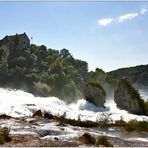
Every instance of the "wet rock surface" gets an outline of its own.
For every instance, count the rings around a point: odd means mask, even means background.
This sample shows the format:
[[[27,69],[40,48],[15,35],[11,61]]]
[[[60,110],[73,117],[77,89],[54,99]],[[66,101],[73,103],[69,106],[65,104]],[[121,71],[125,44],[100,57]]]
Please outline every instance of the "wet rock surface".
[[[32,117],[35,118],[42,118],[43,116],[42,112],[43,111],[39,110],[35,112]]]
[[[138,92],[131,84],[126,78],[121,78],[123,79],[120,79],[117,87],[114,93],[114,99],[117,105],[117,107],[119,107],[121,109],[127,110],[129,112],[135,114],[144,114],[144,105],[143,101],[140,96]]]
[[[78,139],[80,138],[78,137],[83,137],[86,139],[93,137],[96,137],[103,134],[107,135],[109,139],[115,147],[116,146],[130,146],[130,147],[134,146],[143,147],[147,147],[148,145],[148,139],[144,141],[140,140],[136,140],[136,138],[146,139],[147,136],[148,138],[148,133],[137,134],[137,135],[134,133],[130,132],[130,134],[126,132],[124,133],[121,129],[117,128],[108,129],[108,131],[105,130],[107,129],[91,128],[84,128],[76,126],[71,126],[67,124],[58,124],[60,123],[53,120],[46,119],[42,118],[38,119],[30,118],[14,119],[10,118],[12,119],[0,119],[0,127],[11,127],[10,135],[11,139],[11,141],[5,143],[1,146],[62,146],[66,147],[77,146],[82,145],[87,146],[87,143],[80,143]],[[126,138],[125,135],[129,135]],[[88,133],[87,135],[83,133]],[[32,121],[34,122],[29,122]]]
[[[84,92],[86,100],[90,102],[99,107],[104,107],[104,105],[106,101],[106,94],[104,90],[100,84],[96,83],[90,83],[92,82],[88,83],[87,83],[85,87],[85,92]]]

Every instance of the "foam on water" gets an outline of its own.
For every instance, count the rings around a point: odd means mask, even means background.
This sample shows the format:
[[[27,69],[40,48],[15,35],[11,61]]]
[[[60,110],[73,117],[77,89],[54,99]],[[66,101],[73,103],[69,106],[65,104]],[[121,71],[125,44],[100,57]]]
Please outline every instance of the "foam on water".
[[[94,121],[99,120],[100,117],[101,119],[102,112],[107,113],[112,113],[111,118],[114,120],[120,119],[121,116],[127,121],[131,119],[143,120],[143,119],[148,121],[148,117],[146,116],[141,116],[130,114],[127,111],[118,109],[113,99],[108,99],[106,102],[106,109],[100,108],[97,107],[83,99],[81,99],[76,102],[69,105],[68,105],[63,101],[55,97],[36,97],[29,93],[20,90],[16,90],[6,89],[0,88],[0,114],[6,114],[15,117],[19,117],[32,116],[32,114],[36,111],[40,109],[44,112],[49,112],[53,114],[54,115],[59,115],[57,116],[63,115],[66,111],[66,117],[69,118],[74,119],[78,119],[78,117],[82,120],[89,120]]]

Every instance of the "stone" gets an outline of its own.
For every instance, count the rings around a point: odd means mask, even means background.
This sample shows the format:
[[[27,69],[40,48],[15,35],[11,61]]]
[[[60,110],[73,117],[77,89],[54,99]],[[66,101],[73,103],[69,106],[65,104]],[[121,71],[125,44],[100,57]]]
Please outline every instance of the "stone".
[[[7,67],[8,66],[8,62],[7,62],[9,54],[9,48],[8,50],[7,46],[3,45],[4,46],[0,46],[0,64],[1,64]]]
[[[32,117],[34,118],[39,117],[43,117],[42,111],[41,110],[37,110],[33,115]]]
[[[85,94],[85,99],[91,103],[92,103],[97,106],[100,107],[104,107],[104,103],[106,102],[106,93],[102,86],[98,83],[89,82],[91,83],[87,83],[85,87],[84,96]]]
[[[118,107],[121,109],[127,110],[129,112],[135,114],[143,114],[144,112],[144,102],[141,98],[138,92],[126,78],[121,78],[118,83],[116,90],[115,88],[114,97],[115,103],[117,104],[117,108]]]
[[[90,144],[91,145],[95,144],[95,140],[96,141],[94,137],[92,137],[89,133],[85,133],[81,136],[80,136],[78,140],[82,143],[86,144]]]
[[[44,118],[51,119],[55,118],[54,117],[53,115],[49,113],[45,113],[44,116]]]

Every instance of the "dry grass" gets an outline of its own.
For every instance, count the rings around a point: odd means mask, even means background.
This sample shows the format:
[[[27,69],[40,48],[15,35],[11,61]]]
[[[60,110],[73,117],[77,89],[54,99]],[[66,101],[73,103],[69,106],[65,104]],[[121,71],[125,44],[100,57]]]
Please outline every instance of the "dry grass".
[[[10,128],[5,127],[1,129],[0,130],[0,144],[5,144],[3,143],[7,142],[11,140],[9,136],[10,130]]]
[[[115,121],[115,126],[126,127],[127,123],[122,119],[118,120]]]
[[[101,135],[103,136],[98,136],[96,140],[96,146],[102,146],[109,147],[113,147],[113,144],[112,146],[111,141],[110,143],[107,137],[108,136]]]
[[[134,120],[130,120],[127,124],[125,128],[127,131],[131,131],[135,130],[142,131],[146,131],[147,133],[148,129],[148,122],[146,121],[140,121]]]

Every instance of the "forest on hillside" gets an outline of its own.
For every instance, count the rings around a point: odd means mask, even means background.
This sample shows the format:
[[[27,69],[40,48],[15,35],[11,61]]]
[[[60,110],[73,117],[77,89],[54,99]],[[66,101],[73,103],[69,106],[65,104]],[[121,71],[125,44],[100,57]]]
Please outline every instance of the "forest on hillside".
[[[56,96],[61,98],[69,102],[79,98],[83,97],[84,93],[85,86],[88,82],[101,84],[106,91],[110,94],[110,90],[114,89],[119,78],[125,76],[129,78],[133,83],[142,84],[146,86],[148,85],[148,65],[139,66],[132,68],[127,68],[114,71],[107,73],[97,67],[95,71],[88,71],[88,63],[79,59],[75,59],[69,51],[68,49],[63,49],[59,50],[48,48],[44,45],[38,46],[34,44],[30,44],[30,40],[25,32],[24,34],[18,34],[11,36],[7,36],[0,40],[0,85],[4,87],[9,87],[18,89],[22,89],[29,92],[33,93],[37,95],[48,96]]]

